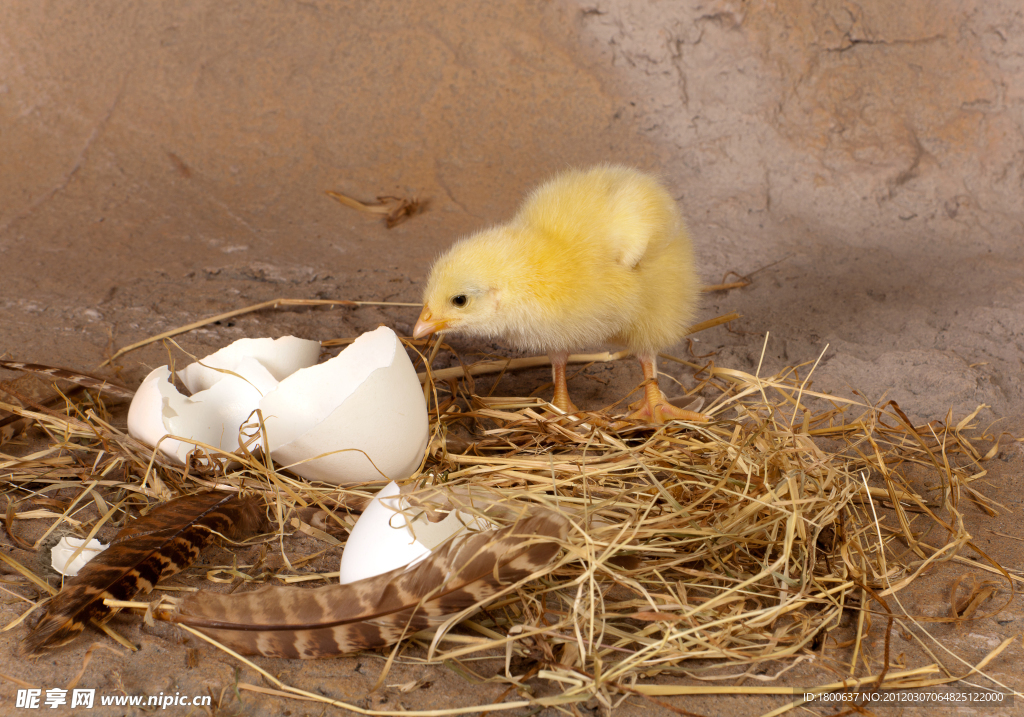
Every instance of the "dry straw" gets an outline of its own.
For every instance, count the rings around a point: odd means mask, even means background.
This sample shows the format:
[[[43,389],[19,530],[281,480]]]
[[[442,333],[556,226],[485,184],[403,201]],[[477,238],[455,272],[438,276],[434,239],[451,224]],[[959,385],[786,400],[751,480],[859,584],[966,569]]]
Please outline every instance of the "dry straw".
[[[1013,640],[1006,640],[978,665],[968,665],[932,639],[925,625],[904,611],[898,595],[933,563],[954,560],[988,573],[990,579],[955,593],[949,621],[962,621],[995,611],[1020,579],[989,560],[963,557],[965,547],[985,556],[965,529],[961,502],[970,500],[990,512],[999,508],[976,488],[998,446],[976,430],[979,410],[961,419],[915,426],[893,401],[880,405],[812,391],[810,363],[770,377],[663,356],[694,369],[711,424],[609,427],[606,415],[559,416],[556,408],[536,398],[497,398],[478,395],[473,376],[518,368],[507,362],[482,362],[424,376],[433,437],[416,482],[421,485],[483,485],[515,502],[540,504],[563,513],[573,525],[563,550],[546,574],[460,623],[404,642],[387,658],[442,663],[468,680],[504,683],[519,699],[447,710],[404,714],[437,715],[548,706],[570,711],[573,704],[594,699],[610,709],[626,698],[655,700],[671,694],[794,694],[793,687],[722,685],[722,675],[768,680],[753,668],[771,661],[777,677],[801,660],[813,659],[839,674],[826,684],[800,686],[799,692],[927,687],[962,680],[990,690],[1011,691],[982,672]],[[13,540],[21,520],[51,520],[47,534],[58,528],[92,536],[104,524],[177,494],[215,488],[262,492],[279,529],[267,545],[281,553],[285,569],[275,573],[244,564],[196,571],[193,584],[205,589],[271,580],[315,585],[338,574],[309,575],[289,552],[285,537],[299,530],[337,552],[359,509],[378,485],[332,486],[309,484],[241,447],[230,470],[176,468],[113,426],[102,404],[90,398],[60,413],[0,403],[0,409],[32,420],[48,437],[48,445],[26,456],[0,455],[0,478],[9,501],[5,529]],[[276,687],[239,684],[240,689],[335,704],[362,714],[386,714],[292,688],[238,655]],[[893,662],[890,640],[894,626],[917,641],[933,662],[910,670]],[[11,556],[0,558],[38,586],[47,583]],[[879,630],[885,649],[868,653],[870,629]],[[538,697],[528,685],[532,677],[554,686]],[[801,704],[798,698],[771,712],[776,715]],[[87,505],[95,505],[99,519],[84,519]],[[579,361],[617,359],[599,355],[578,357]],[[52,500],[59,490],[72,502]]]

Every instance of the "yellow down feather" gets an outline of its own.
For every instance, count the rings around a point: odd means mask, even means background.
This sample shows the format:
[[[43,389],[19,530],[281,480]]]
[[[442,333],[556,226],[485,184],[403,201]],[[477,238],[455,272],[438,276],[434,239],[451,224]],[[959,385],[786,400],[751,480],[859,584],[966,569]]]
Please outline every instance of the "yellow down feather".
[[[653,355],[681,339],[693,319],[700,288],[694,265],[691,241],[672,197],[654,177],[620,165],[563,172],[533,191],[510,222],[480,232],[456,243],[433,266],[424,296],[424,317],[429,317],[435,330],[447,330],[473,336],[502,339],[521,350],[553,352],[574,351],[604,343],[619,344],[640,355]]]

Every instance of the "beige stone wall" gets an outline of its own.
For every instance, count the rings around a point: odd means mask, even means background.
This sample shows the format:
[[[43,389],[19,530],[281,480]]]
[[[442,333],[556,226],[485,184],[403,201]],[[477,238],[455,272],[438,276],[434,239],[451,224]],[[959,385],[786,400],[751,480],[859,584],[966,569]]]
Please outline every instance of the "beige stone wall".
[[[516,0],[509,2],[212,1],[164,2],[11,0],[0,4],[0,264],[4,351],[27,358],[94,366],[108,349],[208,314],[280,295],[417,301],[430,260],[458,235],[507,218],[528,188],[565,166],[607,161],[630,163],[662,173],[689,218],[706,280],[768,267],[756,288],[706,300],[705,314],[741,309],[751,337],[770,331],[782,342],[767,360],[781,363],[816,356],[826,342],[837,352],[836,386],[873,379],[910,387],[955,374],[936,404],[1017,396],[1021,295],[1018,267],[1024,256],[1024,10],[1016,0],[681,2],[645,0]],[[328,188],[366,200],[388,193],[429,199],[429,211],[392,230],[327,198]],[[720,359],[755,363],[761,339],[721,338]]]
[[[954,218],[966,209],[977,223],[989,225],[1010,214],[1002,229],[1020,228],[1024,196],[1024,9],[1014,2],[913,1],[907,2],[742,2],[726,0],[706,3],[599,3],[582,20],[583,35],[597,63],[617,68],[626,88],[635,78],[648,78],[647,96],[640,96],[642,120],[659,142],[675,148],[684,166],[673,170],[681,185],[691,184],[700,204],[715,208],[722,203],[787,212],[806,213],[821,200],[834,216],[837,207],[849,206],[855,216],[861,201],[903,217]],[[858,221],[847,213],[841,222]]]

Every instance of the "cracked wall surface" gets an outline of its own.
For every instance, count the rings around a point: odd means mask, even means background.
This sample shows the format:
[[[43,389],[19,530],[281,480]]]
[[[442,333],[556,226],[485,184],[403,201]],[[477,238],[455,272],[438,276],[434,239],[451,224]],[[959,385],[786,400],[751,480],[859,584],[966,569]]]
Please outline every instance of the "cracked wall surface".
[[[948,404],[993,403],[1013,412],[1022,391],[1021,261],[1024,251],[1024,10],[1012,3],[950,2],[902,3],[898,13],[886,2],[706,2],[687,6],[640,2],[597,2],[584,6],[577,17],[593,65],[613,68],[617,91],[630,100],[631,118],[640,133],[665,150],[659,156],[693,222],[710,280],[731,269],[744,273],[783,260],[762,274],[761,289],[709,304],[722,310],[739,305],[759,334],[776,333],[766,355],[782,363],[812,358],[829,343],[818,378],[827,386],[852,388],[878,382],[919,413],[935,416]],[[761,349],[742,341],[735,347],[750,364]]]
[[[722,195],[748,193],[747,207],[769,206],[784,211],[809,200],[848,203],[855,195],[897,208],[898,217],[949,215],[967,207],[992,215],[987,224],[1009,214],[1002,228],[1019,230],[1024,154],[1022,110],[1024,11],[1011,4],[909,1],[894,13],[889,3],[714,2],[669,9],[658,3],[597,3],[582,12],[584,40],[599,64],[622,69],[622,78],[648,77],[643,93],[637,93],[641,128],[678,149],[686,169],[715,183],[709,206],[730,200]],[[749,171],[751,162],[763,172]]]

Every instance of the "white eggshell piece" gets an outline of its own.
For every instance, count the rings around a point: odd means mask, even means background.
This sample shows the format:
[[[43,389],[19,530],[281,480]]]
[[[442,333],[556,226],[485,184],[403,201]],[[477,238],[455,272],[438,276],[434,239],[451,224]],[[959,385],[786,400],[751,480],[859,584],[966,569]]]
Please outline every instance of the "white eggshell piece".
[[[416,372],[396,334],[386,326],[359,337],[338,356],[325,363],[298,371],[280,382],[278,388],[260,401],[267,431],[270,452],[278,464],[307,479],[339,484],[406,478],[418,468],[429,436],[426,404]]]
[[[177,440],[168,438],[160,442],[161,438],[171,432],[165,421],[165,401],[184,398],[170,382],[170,372],[167,366],[161,366],[150,372],[137,390],[130,405],[128,416],[128,429],[131,436],[150,446],[157,446],[158,440],[160,450],[169,457],[179,462],[183,462],[183,456],[187,455],[191,447],[183,446]]]
[[[130,435],[154,447],[163,435],[171,434],[216,447],[228,452],[238,451],[239,429],[258,407],[260,399],[277,388],[279,379],[300,368],[313,365],[319,359],[320,343],[289,336],[276,339],[242,339],[181,370],[180,376],[193,395],[185,397],[170,383],[170,373],[166,365],[151,372],[137,391],[129,410],[128,425]],[[161,452],[181,464],[195,445],[189,442],[165,438],[160,444]]]
[[[363,512],[350,533],[340,564],[340,582],[344,584],[372,577],[405,566],[411,567],[425,558],[436,547],[453,536],[465,530],[485,530],[494,527],[488,522],[461,511],[453,511],[445,518],[435,523],[429,522],[422,511],[408,510],[408,502],[401,496],[398,484],[391,482],[380,491]],[[407,515],[413,518],[407,523]]]
[[[51,550],[51,565],[55,570],[63,575],[71,577],[75,576],[88,561],[108,547],[94,539],[87,541],[72,537],[63,537]],[[84,545],[78,556],[71,560],[75,551]]]
[[[368,578],[421,560],[430,553],[430,549],[415,539],[407,528],[405,517],[397,509],[401,500],[398,485],[392,481],[371,501],[355,524],[347,540],[340,564],[340,582],[344,584]]]
[[[318,361],[321,348],[319,342],[286,336],[277,338],[240,339],[212,354],[188,366],[179,373],[181,380],[193,395],[208,389],[229,375],[216,369],[224,369],[240,374],[250,381],[264,395],[276,388],[278,382],[300,369],[315,365]]]
[[[190,398],[182,395],[170,382],[170,372],[164,365],[150,373],[138,390],[129,409],[128,426],[130,435],[151,446],[156,446],[158,441],[160,450],[178,463],[183,463],[196,444],[171,438],[160,439],[166,435],[177,436],[232,452],[238,449],[238,432],[241,425],[257,407],[261,394],[254,386],[242,379],[228,375],[211,388]]]
[[[226,374],[210,388],[188,397],[179,394],[165,398],[164,411],[164,421],[169,433],[184,437],[231,452],[237,451],[239,447],[239,429],[256,409],[262,394],[256,386],[242,378]],[[190,444],[183,444],[184,455],[178,456],[183,459],[194,446]]]

